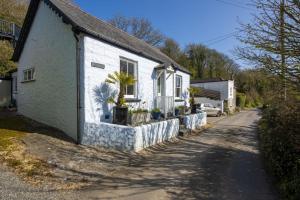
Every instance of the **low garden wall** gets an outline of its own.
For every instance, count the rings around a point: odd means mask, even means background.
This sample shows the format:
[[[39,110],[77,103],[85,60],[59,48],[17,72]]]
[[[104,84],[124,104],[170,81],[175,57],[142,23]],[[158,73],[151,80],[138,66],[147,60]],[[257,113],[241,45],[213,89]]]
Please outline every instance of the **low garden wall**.
[[[86,123],[84,127],[84,134],[83,132],[81,143],[85,145],[102,146],[102,147],[115,149],[123,151],[139,151],[145,148],[171,139],[177,136],[179,132],[179,119],[172,119],[170,120],[162,121],[143,125],[135,127],[131,127],[113,124],[106,123],[96,124],[90,123]]]
[[[183,123],[187,129],[195,130],[196,129],[206,125],[207,123],[207,114],[204,112],[202,112],[200,113],[188,115],[183,117]]]

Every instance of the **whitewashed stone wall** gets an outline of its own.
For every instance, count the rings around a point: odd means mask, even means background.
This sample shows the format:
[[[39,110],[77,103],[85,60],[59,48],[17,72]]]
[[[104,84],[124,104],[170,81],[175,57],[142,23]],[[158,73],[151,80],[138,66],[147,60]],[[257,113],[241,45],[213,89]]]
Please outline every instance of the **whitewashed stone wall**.
[[[82,139],[82,144],[87,145],[99,146],[107,148],[115,149],[123,151],[139,151],[143,149],[162,142],[167,141],[177,136],[179,131],[179,119],[173,119],[171,120],[163,121],[140,126],[136,127],[130,127],[112,124],[106,123],[94,124],[96,123],[86,123],[84,128],[85,130]]]
[[[205,126],[207,123],[207,114],[205,112],[201,112],[201,113],[194,114],[186,116],[183,118],[183,122],[186,128],[189,129],[193,130],[203,127],[201,126]]]

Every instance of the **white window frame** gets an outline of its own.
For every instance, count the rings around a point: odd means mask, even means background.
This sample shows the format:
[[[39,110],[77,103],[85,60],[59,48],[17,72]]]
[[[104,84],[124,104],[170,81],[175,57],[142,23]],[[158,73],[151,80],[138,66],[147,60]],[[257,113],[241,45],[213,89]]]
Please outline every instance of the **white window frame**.
[[[28,68],[30,69],[23,70],[23,82],[27,82],[34,81],[35,79],[35,69],[33,68]]]
[[[136,81],[134,85],[134,86],[133,90],[134,89],[133,93],[135,94],[132,95],[127,95],[127,86],[126,89],[124,97],[128,99],[130,99],[137,98],[138,94],[138,67],[138,63],[137,61],[133,61],[133,60],[122,57],[120,57],[120,73],[121,71],[121,61],[126,62],[127,64],[127,75],[128,73],[128,63],[129,63],[133,64],[134,66],[134,77]]]
[[[178,99],[182,98],[182,76],[180,75],[176,75],[175,78],[175,98],[180,98]],[[180,86],[178,88],[177,85],[177,81],[179,77],[180,82]],[[177,95],[177,89],[180,89],[180,93],[178,97]]]
[[[162,96],[162,92],[163,88],[162,89],[163,83],[163,74],[161,73],[157,78],[157,96]]]

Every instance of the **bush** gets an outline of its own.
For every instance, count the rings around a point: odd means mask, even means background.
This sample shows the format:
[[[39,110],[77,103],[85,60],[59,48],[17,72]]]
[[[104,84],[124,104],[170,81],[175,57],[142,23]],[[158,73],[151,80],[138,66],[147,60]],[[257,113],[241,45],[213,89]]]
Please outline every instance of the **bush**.
[[[260,132],[261,148],[266,161],[267,168],[275,177],[284,199],[293,200],[300,199],[300,123],[300,103],[290,102],[284,102],[277,105],[273,105],[264,109],[262,119],[261,119],[259,128]]]
[[[246,95],[243,93],[237,93],[236,98],[236,103],[237,107],[241,107],[239,108],[244,109],[246,100]]]

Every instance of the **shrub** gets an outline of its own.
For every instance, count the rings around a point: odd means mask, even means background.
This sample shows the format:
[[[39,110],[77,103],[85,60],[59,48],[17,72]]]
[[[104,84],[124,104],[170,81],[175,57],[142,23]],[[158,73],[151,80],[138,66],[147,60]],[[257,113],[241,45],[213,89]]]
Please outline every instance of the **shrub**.
[[[300,123],[300,104],[293,102],[284,102],[277,105],[272,105],[271,107],[264,109],[262,118],[259,125],[261,143],[260,144],[266,163],[268,169],[275,177],[284,199],[293,200],[300,199]]]
[[[246,95],[243,93],[237,93],[236,98],[236,105],[242,109],[244,109],[246,100]]]

